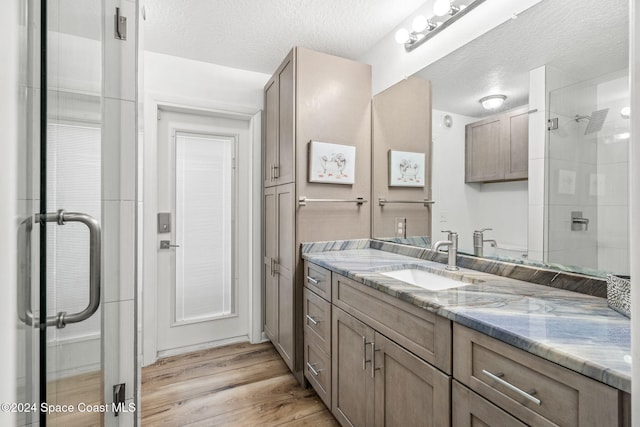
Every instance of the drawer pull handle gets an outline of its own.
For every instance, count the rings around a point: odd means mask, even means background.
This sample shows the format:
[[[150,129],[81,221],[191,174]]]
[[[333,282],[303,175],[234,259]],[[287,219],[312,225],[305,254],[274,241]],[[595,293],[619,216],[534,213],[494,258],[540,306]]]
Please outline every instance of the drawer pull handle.
[[[318,323],[322,320],[317,320],[312,317],[311,316],[307,314],[306,317],[312,324],[313,322],[313,325],[318,325]]]
[[[306,276],[307,280],[307,282],[312,284],[314,285],[318,285],[319,283],[319,281],[314,278],[310,276]]]
[[[371,348],[372,360],[371,358],[372,363],[371,368],[371,377],[375,379],[375,371],[382,369],[380,367],[376,368],[375,363],[376,359],[375,358],[375,353],[381,350],[381,349],[376,348],[375,342],[370,342]]]
[[[312,364],[308,362],[307,363],[307,367],[310,372],[315,376],[319,376],[320,372],[322,372],[322,370],[316,370]]]
[[[537,405],[541,405],[541,401],[533,396],[531,395],[537,393],[534,391],[528,393],[515,386],[499,377],[503,376],[503,374],[498,374],[496,375],[488,371],[483,369],[482,373],[486,375],[495,381],[503,385],[509,389],[513,391],[526,398]]]

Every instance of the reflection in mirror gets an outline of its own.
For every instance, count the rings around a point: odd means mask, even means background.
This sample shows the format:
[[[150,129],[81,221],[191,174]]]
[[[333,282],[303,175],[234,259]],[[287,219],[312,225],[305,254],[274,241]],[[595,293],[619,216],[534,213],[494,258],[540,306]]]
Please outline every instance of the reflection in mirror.
[[[432,172],[434,204],[430,210],[433,232],[423,242],[444,239],[441,229],[459,232],[459,250],[465,253],[580,272],[603,277],[609,272],[626,276],[629,270],[628,211],[628,151],[629,129],[628,46],[628,2],[624,0],[544,0],[519,15],[420,71],[414,76],[431,81],[432,123]],[[505,94],[504,105],[486,111],[479,101],[483,96]],[[389,232],[373,227],[373,238],[389,237]],[[374,196],[381,191],[374,181]],[[374,152],[378,149],[374,127]]]

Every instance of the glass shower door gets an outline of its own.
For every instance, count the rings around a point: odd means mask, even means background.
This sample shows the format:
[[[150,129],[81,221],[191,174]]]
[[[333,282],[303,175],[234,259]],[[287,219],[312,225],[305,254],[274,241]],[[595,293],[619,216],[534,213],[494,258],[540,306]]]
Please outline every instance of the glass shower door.
[[[620,71],[591,80],[574,84],[551,91],[549,99],[550,123],[548,153],[547,221],[545,257],[546,262],[581,268],[592,272],[597,271],[613,272],[622,275],[628,275],[629,266],[628,215],[628,146],[630,136],[628,70]]]
[[[113,368],[113,354],[119,355],[122,336],[133,337],[133,319],[128,319],[132,329],[123,334],[123,325],[113,319],[119,315],[120,306],[113,302],[110,317],[105,314],[106,299],[112,294],[105,287],[105,278],[112,278],[119,272],[109,255],[119,250],[119,211],[108,210],[104,190],[106,181],[115,179],[106,159],[110,152],[105,142],[105,135],[114,134],[114,124],[105,121],[104,60],[104,22],[109,22],[102,0],[23,0],[21,4],[20,73],[21,108],[19,170],[20,223],[18,237],[19,272],[18,291],[18,401],[24,410],[18,411],[18,425],[71,426],[133,425],[133,417],[115,418],[117,410],[134,410],[135,406],[112,406],[132,394],[135,387],[131,379],[127,395],[119,379],[124,376],[133,379],[133,369],[125,375]]]

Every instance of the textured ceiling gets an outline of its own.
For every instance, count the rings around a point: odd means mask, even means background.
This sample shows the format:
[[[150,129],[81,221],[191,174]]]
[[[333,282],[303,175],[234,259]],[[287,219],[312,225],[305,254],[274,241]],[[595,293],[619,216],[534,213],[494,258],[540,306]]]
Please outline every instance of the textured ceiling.
[[[417,73],[421,77],[432,81],[434,108],[474,117],[481,117],[489,114],[482,109],[478,101],[481,97],[500,92],[508,96],[503,109],[507,109],[528,103],[529,81],[528,71],[546,64],[562,70],[576,82],[587,80],[628,67],[628,22],[629,0],[544,0],[515,19],[505,23]],[[427,42],[421,49],[429,48]]]
[[[201,0],[142,0],[146,10],[145,35],[145,50],[198,60],[236,68],[271,74],[286,54],[295,45],[349,58],[359,57],[370,49],[426,0]]]

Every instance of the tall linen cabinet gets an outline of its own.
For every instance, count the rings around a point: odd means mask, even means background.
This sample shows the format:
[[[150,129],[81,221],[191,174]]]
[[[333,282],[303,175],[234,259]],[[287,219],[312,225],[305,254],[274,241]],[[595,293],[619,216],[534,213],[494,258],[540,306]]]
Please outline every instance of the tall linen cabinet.
[[[303,263],[300,256],[301,242],[369,238],[371,222],[370,200],[371,164],[371,66],[295,46],[264,87],[263,192],[263,255],[264,331],[299,381],[303,381],[302,365],[303,351],[302,293],[303,287]],[[309,153],[310,141],[352,146],[356,148],[354,181],[351,185],[309,181]],[[362,198],[369,203],[359,204],[349,201]],[[345,202],[327,202],[328,198]],[[308,203],[300,202],[301,198],[309,199]]]

